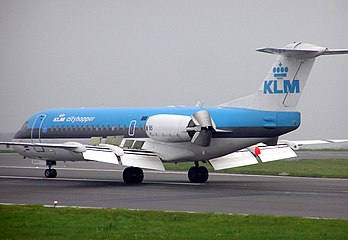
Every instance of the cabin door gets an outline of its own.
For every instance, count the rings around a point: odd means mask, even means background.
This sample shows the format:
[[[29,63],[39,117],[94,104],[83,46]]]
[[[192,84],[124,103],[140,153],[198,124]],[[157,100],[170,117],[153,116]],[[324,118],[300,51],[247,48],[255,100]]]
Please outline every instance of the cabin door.
[[[33,122],[31,129],[31,142],[34,143],[41,143],[42,128],[43,124],[44,121],[47,115],[43,114],[39,115],[38,114]],[[34,147],[35,151],[40,152],[44,152],[44,148],[42,147]]]

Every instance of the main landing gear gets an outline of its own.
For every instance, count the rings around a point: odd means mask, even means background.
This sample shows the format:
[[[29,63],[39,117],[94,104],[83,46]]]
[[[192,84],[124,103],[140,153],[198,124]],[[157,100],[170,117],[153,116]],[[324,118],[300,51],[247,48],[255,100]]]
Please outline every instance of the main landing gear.
[[[127,167],[123,172],[123,179],[126,184],[140,184],[143,180],[144,178],[144,174],[142,169],[137,167]]]
[[[46,161],[46,165],[48,166],[48,170],[47,168],[44,173],[46,178],[56,178],[57,174],[57,171],[55,169],[51,169],[53,168],[51,167],[56,165],[56,161]]]
[[[207,181],[209,177],[209,174],[207,168],[203,166],[199,166],[197,161],[196,163],[195,161],[195,166],[191,167],[188,172],[188,177],[190,181],[190,182],[195,183],[203,183]]]

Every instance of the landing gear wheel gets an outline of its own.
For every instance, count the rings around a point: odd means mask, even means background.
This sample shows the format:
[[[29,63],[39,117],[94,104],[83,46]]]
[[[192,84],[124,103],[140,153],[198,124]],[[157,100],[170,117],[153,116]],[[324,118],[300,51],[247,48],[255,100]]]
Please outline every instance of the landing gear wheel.
[[[206,167],[202,166],[198,168],[199,170],[200,178],[200,182],[203,183],[207,181],[209,177],[209,173]]]
[[[55,178],[57,175],[57,171],[54,169],[46,169],[44,173],[46,178]]]
[[[48,160],[47,159],[46,164],[48,167],[49,168],[45,170],[44,174],[46,178],[55,178],[57,175],[57,171],[55,169],[51,169],[53,168],[51,167],[56,165],[56,161],[52,161]]]
[[[44,173],[44,174],[46,178],[50,178],[51,174],[51,173],[50,169],[46,169]]]
[[[123,172],[123,179],[126,184],[139,184],[143,181],[144,177],[143,171],[141,168],[135,167],[127,167]]]
[[[56,169],[51,169],[51,176],[52,178],[56,178],[57,177],[57,173]]]
[[[188,177],[190,181],[190,182],[195,183],[203,183],[207,181],[209,177],[209,174],[207,168],[203,166],[199,167],[198,166],[194,166],[190,168],[188,172]]]

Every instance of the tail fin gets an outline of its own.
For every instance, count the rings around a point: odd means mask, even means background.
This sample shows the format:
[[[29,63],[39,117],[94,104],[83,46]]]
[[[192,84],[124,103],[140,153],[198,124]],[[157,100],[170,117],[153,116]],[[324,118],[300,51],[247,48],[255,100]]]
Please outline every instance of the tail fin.
[[[304,43],[292,43],[283,48],[263,48],[257,49],[257,51],[279,55],[273,64],[271,69],[257,92],[251,95],[220,105],[224,107],[236,107],[265,110],[274,110],[281,111],[292,110],[296,107],[298,103],[313,65],[316,57],[323,55],[345,54],[348,53],[348,49],[334,49],[330,50],[326,48]]]

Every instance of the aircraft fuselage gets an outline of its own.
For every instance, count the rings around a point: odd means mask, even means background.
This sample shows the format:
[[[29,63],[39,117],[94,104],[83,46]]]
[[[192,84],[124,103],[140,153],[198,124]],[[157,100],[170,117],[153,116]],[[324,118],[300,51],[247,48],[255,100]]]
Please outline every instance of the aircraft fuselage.
[[[34,115],[27,120],[21,129],[15,134],[15,141],[38,143],[53,143],[76,142],[87,144],[91,137],[124,136],[124,140],[131,139],[145,142],[143,149],[159,153],[163,161],[196,161],[206,160],[224,155],[263,141],[274,138],[298,128],[300,124],[300,112],[288,112],[266,111],[235,108],[213,107],[167,107],[165,108],[98,108],[56,109],[43,111]],[[177,133],[155,132],[158,126],[149,124],[150,117],[162,114],[180,116],[190,116],[203,109],[208,110],[218,130],[213,132],[210,145],[206,147],[197,145],[189,141],[192,137],[188,132],[178,129]],[[70,160],[83,160],[79,154],[75,155],[63,149],[59,155],[56,149],[29,147],[23,150],[23,146],[18,146],[14,149],[19,153],[28,157],[55,160],[66,160],[66,156]],[[176,140],[174,134],[187,134],[187,140]],[[168,125],[168,129],[174,127]]]

